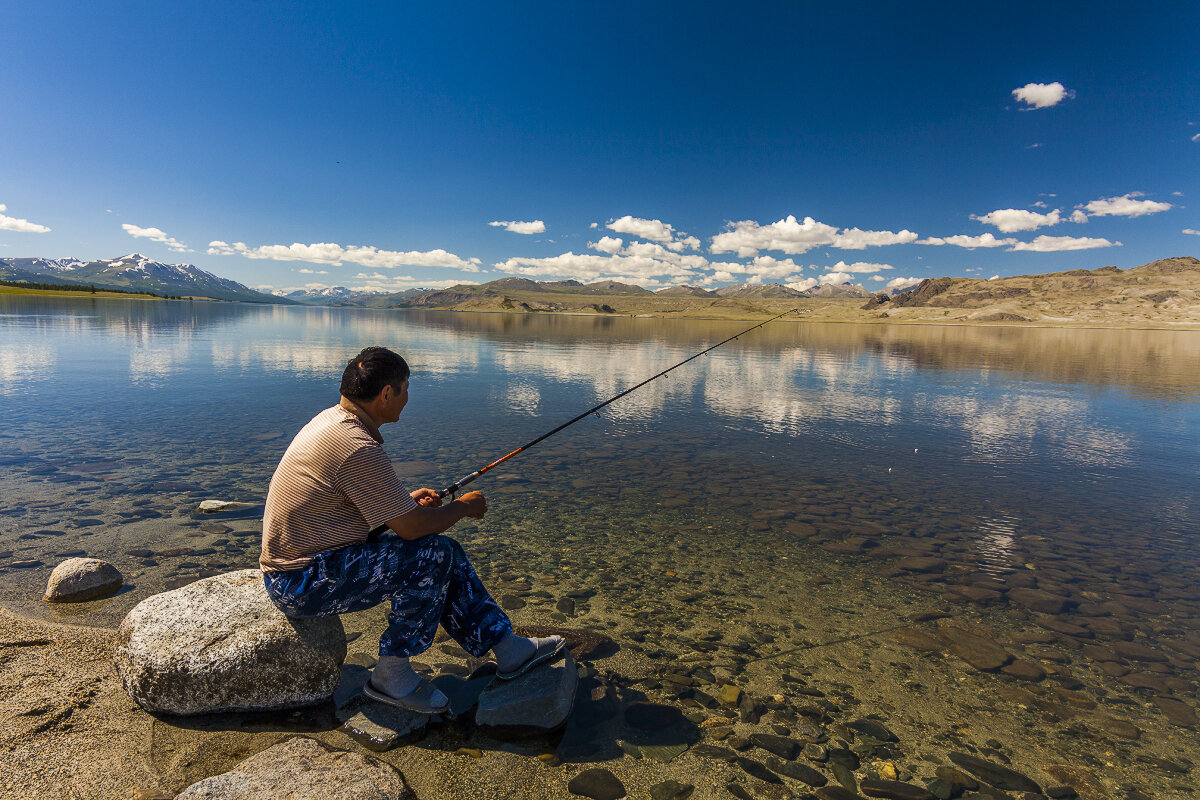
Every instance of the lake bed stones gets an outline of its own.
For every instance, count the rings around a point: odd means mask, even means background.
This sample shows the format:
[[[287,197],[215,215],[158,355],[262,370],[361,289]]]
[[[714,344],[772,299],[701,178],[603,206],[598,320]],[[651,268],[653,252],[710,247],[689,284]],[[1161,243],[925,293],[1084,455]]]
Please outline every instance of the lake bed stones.
[[[332,696],[341,679],[341,668],[347,652],[343,625],[337,616],[306,620],[288,619],[268,598],[259,569],[249,569],[211,577],[145,599],[131,610],[118,629],[115,661],[127,693],[150,713],[186,715],[232,711],[289,709],[313,705]]]
[[[194,783],[177,796],[175,800],[276,800],[285,794],[289,797],[320,797],[326,800],[411,800],[413,796],[400,772],[390,765],[370,756],[329,748],[309,737],[296,737],[262,751],[238,764],[233,770]]]
[[[113,565],[99,558],[67,558],[53,570],[49,578],[43,600],[51,603],[82,602],[112,595],[118,591],[123,584],[123,576]]]
[[[391,749],[401,742],[424,730],[434,716],[418,713],[375,701],[363,695],[358,695],[339,708],[337,715],[342,724],[341,731],[368,750],[383,752]]]
[[[620,780],[609,770],[601,768],[593,768],[582,771],[571,779],[567,785],[568,791],[573,794],[597,800],[618,800],[626,796],[626,789]]]
[[[1010,768],[965,753],[953,752],[948,755],[952,762],[984,783],[999,789],[1026,792],[1041,793],[1041,787],[1027,776]]]

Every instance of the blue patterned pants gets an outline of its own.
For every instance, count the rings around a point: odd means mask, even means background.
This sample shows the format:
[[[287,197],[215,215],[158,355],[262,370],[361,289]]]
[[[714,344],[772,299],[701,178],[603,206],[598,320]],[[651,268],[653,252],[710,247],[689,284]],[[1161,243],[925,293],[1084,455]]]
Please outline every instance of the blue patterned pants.
[[[412,656],[431,647],[439,622],[470,654],[481,658],[512,629],[511,622],[485,589],[459,543],[448,536],[434,535],[411,541],[387,534],[378,539],[318,554],[309,566],[289,571],[263,573],[266,589],[275,604],[290,618],[311,618],[361,611],[390,600],[389,626],[380,639],[380,656]]]

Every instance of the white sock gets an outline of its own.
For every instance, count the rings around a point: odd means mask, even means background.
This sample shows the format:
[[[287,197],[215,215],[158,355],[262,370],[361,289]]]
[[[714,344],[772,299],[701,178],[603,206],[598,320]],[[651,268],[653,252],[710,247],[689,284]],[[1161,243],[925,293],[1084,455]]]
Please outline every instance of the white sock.
[[[498,643],[492,649],[501,672],[508,672],[520,666],[534,654],[542,642],[549,641],[545,638],[527,638],[518,636],[510,632]]]
[[[408,657],[381,656],[372,672],[371,683],[378,689],[388,695],[398,698],[406,696],[416,689],[422,679],[411,666]]]

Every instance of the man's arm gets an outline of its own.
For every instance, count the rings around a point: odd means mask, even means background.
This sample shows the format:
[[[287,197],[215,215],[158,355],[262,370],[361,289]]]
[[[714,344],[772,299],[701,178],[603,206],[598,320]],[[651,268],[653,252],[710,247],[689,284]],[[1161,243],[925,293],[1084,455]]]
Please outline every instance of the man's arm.
[[[419,503],[417,507],[393,519],[387,521],[386,525],[405,540],[413,540],[444,532],[466,516],[480,520],[488,510],[483,495],[478,491],[469,492],[458,499],[447,504],[435,506],[425,504],[425,495],[419,498],[415,496],[427,490],[419,490],[413,493]]]

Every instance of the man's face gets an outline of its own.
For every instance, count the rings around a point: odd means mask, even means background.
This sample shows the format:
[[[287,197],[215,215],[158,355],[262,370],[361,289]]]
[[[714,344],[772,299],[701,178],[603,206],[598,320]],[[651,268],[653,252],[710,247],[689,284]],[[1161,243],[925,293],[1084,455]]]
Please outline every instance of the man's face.
[[[385,417],[384,422],[396,422],[409,399],[409,381],[405,380],[398,386],[385,386],[383,393]]]

